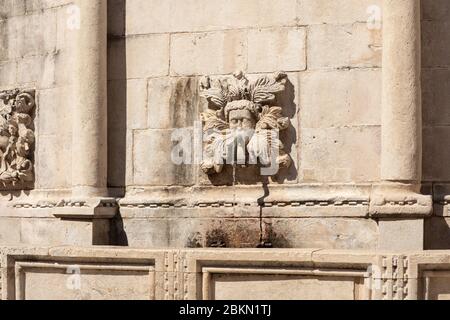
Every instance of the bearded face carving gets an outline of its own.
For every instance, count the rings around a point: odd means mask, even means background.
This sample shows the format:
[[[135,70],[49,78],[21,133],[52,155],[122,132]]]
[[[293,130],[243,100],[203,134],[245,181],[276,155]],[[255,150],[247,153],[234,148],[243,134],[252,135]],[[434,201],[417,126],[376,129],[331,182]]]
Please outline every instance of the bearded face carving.
[[[278,73],[268,76],[263,76],[254,81],[250,81],[240,72],[231,77],[212,80],[208,77],[203,80],[201,86],[201,95],[208,100],[208,111],[202,114],[203,128],[205,138],[204,153],[202,165],[202,170],[208,174],[217,174],[221,172],[225,165],[237,165],[259,164],[263,166],[276,166],[284,168],[290,167],[292,161],[289,155],[284,151],[284,147],[279,138],[279,132],[288,128],[290,124],[289,118],[283,116],[283,108],[275,105],[276,95],[285,91],[287,76],[283,73]]]

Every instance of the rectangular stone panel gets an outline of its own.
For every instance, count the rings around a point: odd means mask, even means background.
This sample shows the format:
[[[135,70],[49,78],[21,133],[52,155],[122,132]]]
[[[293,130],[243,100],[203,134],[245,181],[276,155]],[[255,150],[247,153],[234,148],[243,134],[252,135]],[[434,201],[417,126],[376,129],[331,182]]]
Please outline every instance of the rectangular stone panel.
[[[203,267],[203,299],[210,300],[337,300],[357,300],[362,298],[363,290],[361,290],[364,283],[364,272],[339,271],[327,270],[316,270],[289,268],[278,269],[274,268],[225,268]]]
[[[146,300],[153,299],[154,295],[154,272],[153,267],[149,266],[120,265],[94,264],[76,264],[72,265],[63,263],[52,263],[52,264],[28,262],[16,262],[16,282],[21,284],[16,289],[16,299],[21,300]]]

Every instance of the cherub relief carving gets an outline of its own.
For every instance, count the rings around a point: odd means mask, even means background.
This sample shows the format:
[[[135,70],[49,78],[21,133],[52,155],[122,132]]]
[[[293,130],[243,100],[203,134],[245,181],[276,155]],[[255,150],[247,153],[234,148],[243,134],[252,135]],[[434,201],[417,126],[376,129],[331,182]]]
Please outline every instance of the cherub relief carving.
[[[23,91],[17,89],[13,90],[0,92],[0,183],[4,188],[9,186],[20,187],[20,185],[34,181],[33,164],[30,157],[35,141],[35,137],[33,129],[33,121],[31,115],[35,106],[35,91]]]
[[[214,174],[221,173],[225,165],[230,164],[246,165],[251,164],[260,164],[266,167],[275,165],[286,168],[290,167],[292,163],[291,157],[285,152],[283,143],[279,140],[279,131],[288,129],[290,122],[289,118],[283,116],[283,107],[275,105],[277,94],[284,92],[287,79],[286,74],[280,72],[267,76],[262,76],[253,81],[249,81],[243,73],[239,72],[230,77],[219,78],[214,80],[209,77],[203,79],[201,85],[201,94],[209,103],[207,111],[201,115],[205,139],[203,160],[201,166],[203,171],[208,174]]]

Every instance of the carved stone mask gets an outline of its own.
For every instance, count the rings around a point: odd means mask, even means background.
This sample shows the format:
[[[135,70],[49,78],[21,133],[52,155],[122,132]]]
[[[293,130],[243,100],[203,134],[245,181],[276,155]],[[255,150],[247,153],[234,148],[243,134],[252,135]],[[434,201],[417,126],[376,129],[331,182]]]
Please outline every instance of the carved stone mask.
[[[245,152],[241,152],[245,159],[239,164],[256,163],[259,158],[260,164],[269,165],[276,163],[288,168],[292,161],[288,154],[283,149],[283,144],[276,135],[269,134],[269,130],[277,132],[289,128],[289,119],[283,116],[283,108],[277,105],[277,94],[284,92],[286,88],[287,75],[281,72],[266,76],[261,76],[253,81],[248,80],[241,71],[232,77],[224,77],[213,79],[207,77],[201,81],[201,95],[208,100],[208,110],[202,114],[203,130],[206,136],[204,147],[204,155],[201,167],[204,172],[208,174],[220,173],[225,165],[236,163],[233,154],[230,155],[229,150],[237,150],[238,144],[245,147]]]

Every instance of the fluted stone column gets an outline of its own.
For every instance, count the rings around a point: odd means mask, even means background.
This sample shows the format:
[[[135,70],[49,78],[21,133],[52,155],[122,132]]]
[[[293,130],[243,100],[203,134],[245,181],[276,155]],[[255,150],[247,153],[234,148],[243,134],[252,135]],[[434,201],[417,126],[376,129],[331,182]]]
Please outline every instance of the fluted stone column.
[[[72,192],[74,197],[82,198],[89,197],[102,197],[107,196],[107,0],[76,0],[75,4],[79,7],[81,20],[80,29],[76,32],[75,73],[75,103],[73,113],[73,131]]]
[[[382,134],[381,177],[382,183],[374,189],[371,202],[371,214],[380,218],[380,239],[379,248],[384,249],[423,249],[423,217],[432,213],[432,206],[431,197],[420,195],[422,173],[422,122],[421,99],[421,36],[420,13],[420,0],[384,0],[383,7],[383,53],[382,76],[383,81],[382,90]]]

